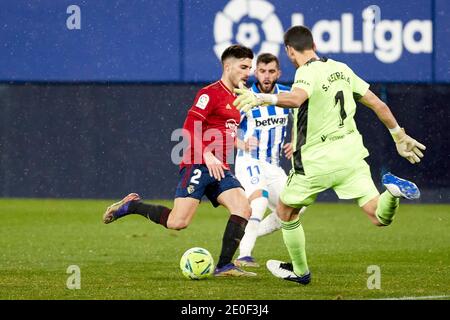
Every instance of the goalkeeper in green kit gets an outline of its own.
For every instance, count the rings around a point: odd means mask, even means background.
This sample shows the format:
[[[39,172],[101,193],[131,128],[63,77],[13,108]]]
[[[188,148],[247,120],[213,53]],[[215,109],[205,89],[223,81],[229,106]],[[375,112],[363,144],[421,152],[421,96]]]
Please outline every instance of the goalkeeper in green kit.
[[[369,90],[369,85],[355,74],[346,64],[325,58],[319,59],[315,52],[315,47],[310,29],[302,26],[293,26],[284,34],[284,42],[288,57],[297,68],[295,79],[290,92],[276,94],[256,94],[245,88],[234,89],[239,96],[234,102],[237,108],[245,112],[256,106],[275,105],[286,108],[294,108],[293,148],[292,169],[277,205],[277,213],[282,223],[282,230],[284,242],[288,250],[292,263],[273,260],[267,261],[267,267],[276,277],[307,285],[311,279],[306,257],[304,232],[299,220],[299,209],[314,203],[318,194],[327,189],[332,188],[340,199],[354,199],[376,226],[387,226],[392,222],[399,207],[399,198],[416,199],[420,197],[420,191],[414,183],[397,177],[389,173],[382,176],[382,183],[388,189],[380,195],[372,180],[369,166],[364,160],[369,154],[363,144],[362,137],[358,131],[354,119],[356,108],[355,99],[374,111],[378,117],[390,131],[399,154],[413,164],[420,162],[425,146],[410,137],[399,126],[388,106]]]

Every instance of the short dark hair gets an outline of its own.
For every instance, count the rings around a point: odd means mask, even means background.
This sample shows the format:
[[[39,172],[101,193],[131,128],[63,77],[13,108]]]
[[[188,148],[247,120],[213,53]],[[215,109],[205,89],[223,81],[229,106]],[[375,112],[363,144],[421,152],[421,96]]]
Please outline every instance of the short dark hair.
[[[289,46],[293,47],[296,51],[301,52],[308,50],[313,49],[314,45],[313,37],[311,31],[307,27],[301,26],[293,26],[287,30],[284,35],[284,42],[285,46]]]
[[[277,68],[279,68],[279,62],[278,58],[274,55],[270,53],[263,53],[258,56],[256,64],[257,65],[260,63],[268,64],[274,61],[276,62]]]
[[[239,59],[244,58],[248,58],[253,59],[254,55],[252,50],[251,49],[239,44],[234,44],[236,45],[232,45],[225,49],[225,50],[222,54],[221,59],[222,65],[226,59],[230,57],[233,57]]]

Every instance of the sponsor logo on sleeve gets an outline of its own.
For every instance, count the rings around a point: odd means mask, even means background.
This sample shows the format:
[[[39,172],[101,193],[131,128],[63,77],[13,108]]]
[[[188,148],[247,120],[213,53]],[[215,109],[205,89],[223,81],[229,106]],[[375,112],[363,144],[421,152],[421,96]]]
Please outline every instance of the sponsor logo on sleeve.
[[[300,80],[296,80],[295,83],[296,84],[303,84],[307,86],[310,86],[310,83],[302,79],[298,79]]]
[[[209,96],[206,94],[202,94],[199,98],[195,106],[199,108],[204,110],[206,107],[209,101]]]

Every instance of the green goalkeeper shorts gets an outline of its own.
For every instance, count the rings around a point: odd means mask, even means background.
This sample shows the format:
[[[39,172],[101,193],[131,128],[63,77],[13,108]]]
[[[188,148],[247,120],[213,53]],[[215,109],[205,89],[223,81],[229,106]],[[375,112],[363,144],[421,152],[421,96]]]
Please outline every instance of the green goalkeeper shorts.
[[[380,195],[372,179],[369,166],[363,159],[361,163],[351,168],[348,168],[324,175],[311,176],[307,176],[291,171],[283,191],[281,192],[280,199],[284,204],[294,208],[300,208],[303,206],[308,206],[314,203],[319,193],[331,188],[335,191],[339,199],[356,199],[359,206],[362,206],[375,197]]]

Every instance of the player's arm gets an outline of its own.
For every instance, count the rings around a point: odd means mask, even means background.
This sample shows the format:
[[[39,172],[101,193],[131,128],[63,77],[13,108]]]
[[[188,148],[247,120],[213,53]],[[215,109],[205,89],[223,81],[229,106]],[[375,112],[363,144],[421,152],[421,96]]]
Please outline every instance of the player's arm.
[[[399,125],[398,124],[389,107],[370,90],[368,89],[366,93],[360,98],[359,102],[370,108],[371,110],[375,112],[377,116],[389,130],[395,128]]]
[[[239,95],[233,103],[237,109],[243,112],[247,112],[252,108],[258,106],[276,105],[280,107],[287,108],[298,108],[308,99],[308,95],[306,91],[301,88],[294,87],[290,92],[282,92],[278,94],[273,94],[255,93],[248,89],[244,88],[234,89],[235,93]]]
[[[246,152],[249,152],[257,148],[258,144],[259,143],[257,138],[253,136],[251,136],[245,140],[238,138],[245,136],[241,130],[242,134],[238,133],[238,134],[235,140],[235,147],[240,150],[242,150]],[[246,113],[241,113],[240,122],[241,124],[246,121],[247,121],[246,116],[247,118]],[[239,85],[240,89],[245,87],[242,82]]]
[[[293,146],[291,142],[288,142],[283,145],[283,147],[285,156],[289,161],[292,158],[293,154]]]
[[[359,101],[360,102],[374,111],[377,116],[389,130],[395,142],[398,153],[412,164],[420,162],[420,160],[423,156],[422,150],[426,150],[425,146],[409,136],[405,132],[398,124],[389,107],[370,90],[366,90],[368,91],[363,95]]]
[[[290,92],[282,92],[278,94],[271,94],[255,93],[242,86],[238,89],[233,90],[239,95],[233,103],[239,110],[246,112],[252,108],[258,106],[276,105],[285,108],[300,108],[306,100],[311,96],[314,90],[315,77],[311,70],[303,68],[300,68],[296,70],[295,79]]]
[[[211,151],[207,151],[203,153],[203,158],[208,169],[210,175],[219,181],[223,178],[225,178],[224,169],[227,169],[225,165],[218,159],[217,159]]]
[[[294,128],[292,125],[291,134],[291,140],[290,142],[286,142],[283,146],[285,156],[289,161],[292,157],[294,152],[294,147],[292,143],[292,142],[294,138]],[[292,114],[293,113],[290,113],[290,118]]]
[[[292,124],[291,135],[291,140],[290,142],[286,142],[283,146],[285,157],[289,160],[292,158],[294,150],[294,146],[293,146],[292,142],[294,138],[294,127]],[[292,112],[289,112],[289,121],[293,121],[293,116]]]
[[[240,150],[244,150],[245,152],[245,142],[242,140],[238,138],[236,138],[235,143],[235,147]]]
[[[251,136],[245,141],[238,138],[236,138],[235,144],[236,148],[237,148],[246,152],[250,152],[258,147],[258,139],[255,137]]]
[[[273,104],[284,108],[298,108],[302,105],[303,105],[306,100],[308,100],[308,94],[304,89],[296,87],[293,87],[290,92],[282,92],[272,96],[276,96],[273,98],[268,98],[275,100]]]
[[[201,127],[203,124],[204,120],[198,112],[189,112],[185,122],[185,129],[190,133],[191,139],[191,144],[193,147],[194,152],[198,152],[197,149],[201,149],[203,153],[202,153],[201,157],[203,157],[204,162],[209,171],[209,175],[220,181],[221,179],[225,177],[224,170],[226,168],[222,162],[214,156],[214,154],[209,150],[208,146],[204,143],[202,135]]]
[[[203,124],[210,112],[215,102],[209,100],[213,99],[213,97],[208,91],[203,89],[197,95],[185,121],[185,129],[190,133],[191,139],[191,144],[194,148],[194,152],[198,152],[196,146],[201,146],[203,160],[209,171],[209,175],[220,181],[221,179],[225,177],[224,170],[226,167],[220,160],[215,157],[203,140],[203,136],[201,128]]]

